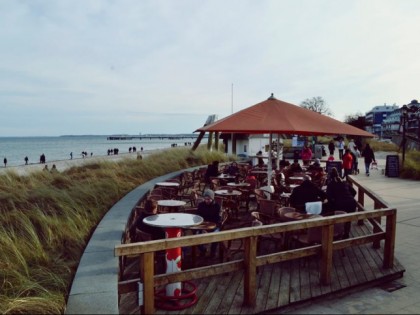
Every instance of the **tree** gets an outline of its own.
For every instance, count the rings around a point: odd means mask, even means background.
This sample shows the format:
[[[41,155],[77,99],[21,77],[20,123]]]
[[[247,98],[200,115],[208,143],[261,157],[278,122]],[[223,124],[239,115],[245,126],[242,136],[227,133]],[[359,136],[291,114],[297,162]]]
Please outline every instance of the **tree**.
[[[354,114],[350,114],[345,116],[344,122],[348,124],[358,128],[364,130],[367,125],[365,117],[366,116],[361,113],[358,113]]]
[[[302,107],[313,111],[318,113],[327,115],[328,116],[333,116],[332,112],[328,106],[323,98],[319,96],[315,97],[310,98],[312,99],[306,99],[299,105]]]

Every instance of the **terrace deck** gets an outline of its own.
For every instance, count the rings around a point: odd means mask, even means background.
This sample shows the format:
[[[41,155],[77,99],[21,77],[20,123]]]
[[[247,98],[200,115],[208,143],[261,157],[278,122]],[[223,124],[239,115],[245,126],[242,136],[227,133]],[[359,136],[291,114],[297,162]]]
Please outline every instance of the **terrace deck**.
[[[255,307],[243,306],[243,272],[241,271],[201,279],[193,282],[197,285],[198,302],[189,308],[179,311],[166,311],[156,308],[156,314],[254,314],[285,307],[298,303],[327,296],[331,294],[361,286],[374,285],[402,277],[405,270],[396,257],[393,268],[387,269],[382,268],[383,258],[383,249],[374,249],[371,244],[366,244],[335,251],[333,255],[334,267],[331,284],[326,286],[320,284],[319,257],[310,257],[259,267],[257,278],[258,289]],[[129,314],[140,313],[140,309],[137,305],[137,293],[129,293],[121,296],[120,313]],[[370,229],[369,224],[359,225],[355,223],[352,226],[352,236],[365,235]],[[208,257],[197,261],[198,267],[212,262]],[[269,247],[271,242],[265,242],[262,248]],[[133,265],[138,269],[138,263]]]

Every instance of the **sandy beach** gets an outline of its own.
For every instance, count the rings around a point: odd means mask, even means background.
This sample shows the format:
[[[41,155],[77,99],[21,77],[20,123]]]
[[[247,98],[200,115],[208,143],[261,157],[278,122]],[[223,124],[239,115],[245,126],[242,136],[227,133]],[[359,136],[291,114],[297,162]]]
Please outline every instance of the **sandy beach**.
[[[0,174],[4,174],[4,173],[9,171],[17,173],[19,175],[27,175],[33,172],[38,171],[42,171],[45,167],[45,165],[48,165],[48,169],[52,168],[54,163],[58,171],[63,171],[72,167],[76,166],[80,166],[98,161],[119,161],[125,159],[137,159],[138,154],[142,156],[142,158],[146,158],[152,154],[169,149],[157,149],[155,150],[146,150],[142,152],[128,153],[121,153],[117,155],[112,155],[96,156],[81,158],[76,158],[65,160],[48,161],[44,164],[36,163],[26,165],[14,166],[0,167]]]

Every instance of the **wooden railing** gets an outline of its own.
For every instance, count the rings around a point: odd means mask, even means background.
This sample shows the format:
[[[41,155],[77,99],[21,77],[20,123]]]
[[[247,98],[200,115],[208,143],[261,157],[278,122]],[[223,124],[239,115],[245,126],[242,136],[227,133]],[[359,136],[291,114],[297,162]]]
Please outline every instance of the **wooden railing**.
[[[359,207],[358,212],[287,223],[281,223],[256,227],[252,227],[198,235],[139,243],[116,245],[115,250],[115,256],[139,255],[140,259],[140,279],[136,279],[119,282],[119,294],[137,291],[139,281],[143,282],[143,300],[142,313],[154,313],[155,308],[154,301],[154,287],[165,285],[169,283],[191,280],[242,270],[244,271],[244,304],[252,306],[256,304],[256,277],[257,267],[269,264],[311,256],[320,255],[320,280],[322,284],[329,284],[331,280],[332,262],[333,251],[353,246],[369,243],[379,246],[381,240],[384,240],[384,249],[383,268],[392,268],[394,261],[394,252],[396,228],[396,209],[387,208],[386,203],[368,189],[362,186],[355,181],[351,180],[359,189],[358,203]],[[243,259],[167,274],[155,275],[154,268],[154,255],[158,251],[179,247],[187,247],[214,242],[221,242],[243,238],[245,246]],[[262,235],[296,231],[320,226],[322,230],[322,239],[321,244],[295,249],[282,251],[266,255],[257,256],[257,238]],[[355,221],[363,222],[363,220],[367,220],[373,224],[373,232],[370,234],[337,241],[333,240],[334,224]],[[364,207],[364,198],[365,194],[374,200],[375,209],[367,211]],[[386,217],[385,231],[381,226],[381,217]]]

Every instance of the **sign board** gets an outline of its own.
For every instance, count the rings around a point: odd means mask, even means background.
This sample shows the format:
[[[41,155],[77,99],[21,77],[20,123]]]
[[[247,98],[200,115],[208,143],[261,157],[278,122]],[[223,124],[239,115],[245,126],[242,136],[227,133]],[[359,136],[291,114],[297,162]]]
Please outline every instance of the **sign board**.
[[[389,177],[399,177],[399,156],[397,155],[387,155],[386,158],[386,164],[385,171],[385,175]]]

